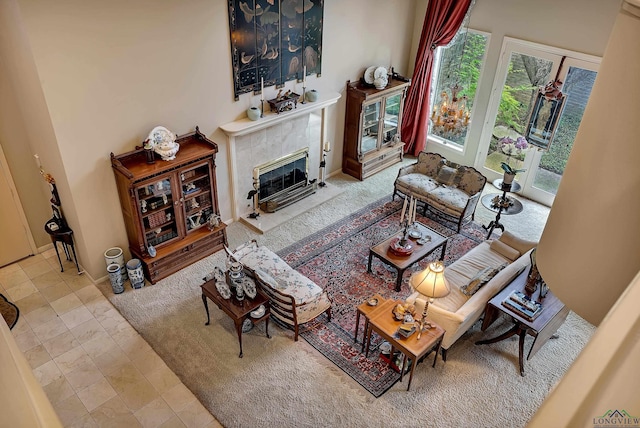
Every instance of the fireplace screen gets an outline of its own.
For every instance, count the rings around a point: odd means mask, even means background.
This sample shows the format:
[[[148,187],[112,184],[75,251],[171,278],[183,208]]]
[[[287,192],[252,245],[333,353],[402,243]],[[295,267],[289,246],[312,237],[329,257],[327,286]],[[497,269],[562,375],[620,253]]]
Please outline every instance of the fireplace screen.
[[[296,188],[306,186],[308,177],[308,148],[305,148],[291,154],[259,166],[254,169],[254,181],[259,184],[258,193],[258,198],[259,202],[267,201]]]

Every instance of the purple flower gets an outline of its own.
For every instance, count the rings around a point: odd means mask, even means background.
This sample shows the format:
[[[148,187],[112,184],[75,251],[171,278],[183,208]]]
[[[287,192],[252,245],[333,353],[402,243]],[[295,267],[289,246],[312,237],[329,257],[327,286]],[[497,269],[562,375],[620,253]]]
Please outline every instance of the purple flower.
[[[515,147],[520,150],[524,150],[528,148],[528,144],[525,138],[521,136],[519,136],[516,141],[515,143]]]

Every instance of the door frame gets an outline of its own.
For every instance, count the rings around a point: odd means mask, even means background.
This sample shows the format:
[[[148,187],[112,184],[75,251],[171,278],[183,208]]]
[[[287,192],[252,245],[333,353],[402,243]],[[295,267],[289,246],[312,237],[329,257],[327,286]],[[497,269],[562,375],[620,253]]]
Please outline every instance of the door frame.
[[[2,147],[0,144],[0,166],[2,171],[4,171],[4,176],[12,196],[11,202],[15,207],[19,217],[21,224],[25,231],[29,246],[33,255],[38,254],[38,248],[36,245],[29,225],[14,181],[6,158]]]
[[[570,66],[577,66],[586,69],[597,71],[601,61],[600,57],[509,37],[504,38],[491,91],[486,115],[474,164],[475,168],[487,177],[490,182],[502,177],[502,173],[494,171],[484,166],[489,149],[493,129],[495,125],[503,88],[507,75],[512,53],[522,53],[553,61],[553,65],[549,75],[555,77],[559,67],[561,58],[566,55],[560,78],[564,82]],[[535,176],[532,172],[536,172],[543,152],[531,148],[527,152],[522,166],[526,169],[526,173],[521,173],[519,181],[522,187],[520,194],[530,199],[548,206],[552,205],[556,195],[532,187]]]

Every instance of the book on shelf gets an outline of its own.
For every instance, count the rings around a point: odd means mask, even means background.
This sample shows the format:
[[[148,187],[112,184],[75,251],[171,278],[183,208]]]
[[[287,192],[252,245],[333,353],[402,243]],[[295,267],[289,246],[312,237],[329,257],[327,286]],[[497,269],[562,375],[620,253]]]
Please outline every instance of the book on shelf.
[[[513,291],[507,298],[503,300],[502,305],[508,309],[529,321],[533,321],[539,316],[543,309],[543,307],[541,303],[531,300],[528,296],[523,293],[518,291]]]

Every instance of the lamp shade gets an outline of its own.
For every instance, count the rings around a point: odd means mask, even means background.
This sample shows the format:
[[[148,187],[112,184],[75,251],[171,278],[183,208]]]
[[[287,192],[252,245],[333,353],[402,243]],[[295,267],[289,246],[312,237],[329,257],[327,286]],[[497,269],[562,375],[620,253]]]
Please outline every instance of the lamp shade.
[[[410,279],[410,285],[415,291],[429,298],[440,298],[450,294],[450,286],[444,274],[444,264],[440,261],[439,261],[429,263],[427,267],[422,271],[413,274]]]

